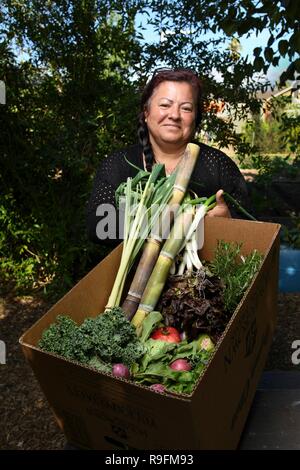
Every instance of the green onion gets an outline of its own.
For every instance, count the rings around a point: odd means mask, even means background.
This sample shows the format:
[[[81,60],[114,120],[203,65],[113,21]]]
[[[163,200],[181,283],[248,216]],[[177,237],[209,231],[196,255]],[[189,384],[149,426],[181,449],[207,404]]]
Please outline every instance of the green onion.
[[[173,192],[174,178],[161,177],[165,165],[158,164],[153,167],[152,173],[145,172],[141,170],[134,178],[128,178],[126,183],[121,185],[117,191],[117,198],[118,202],[125,198],[124,238],[123,247],[119,269],[107,304],[106,309],[110,309],[120,305],[121,298],[126,278],[132,265],[150,232],[153,226],[157,221],[162,211],[166,206]],[[153,216],[149,216],[153,204],[157,205],[158,210]]]

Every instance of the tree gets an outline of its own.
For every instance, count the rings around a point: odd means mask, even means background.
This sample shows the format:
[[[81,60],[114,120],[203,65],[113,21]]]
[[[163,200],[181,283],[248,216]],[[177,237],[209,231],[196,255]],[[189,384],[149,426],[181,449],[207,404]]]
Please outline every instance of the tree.
[[[249,37],[249,33],[258,33],[267,29],[270,34],[267,44],[255,49],[254,70],[266,72],[270,65],[277,66],[280,58],[288,56],[291,62],[288,68],[281,77],[281,81],[295,78],[295,73],[300,73],[300,61],[299,57],[300,47],[300,4],[298,0],[280,0],[276,3],[272,0],[200,0],[196,2],[192,0],[181,0],[174,2],[167,0],[160,2],[153,0],[149,5],[157,14],[156,23],[164,27],[164,17],[168,25],[178,31],[187,28],[195,34],[201,34],[203,43],[203,33],[224,34],[230,39],[234,36],[240,37],[245,35]]]
[[[92,178],[100,159],[115,148],[135,141],[135,109],[136,89],[131,79],[135,65],[139,61],[140,49],[135,36],[134,25],[135,1],[92,1],[64,0],[49,2],[34,0],[18,1],[6,0],[1,4],[0,31],[0,77],[6,82],[7,102],[2,108],[0,117],[1,141],[1,156],[0,177],[3,196],[1,201],[0,220],[3,235],[0,241],[2,278],[16,278],[19,286],[52,282],[53,289],[67,288],[85,273],[93,251],[87,240],[85,233],[85,206],[90,191]]]
[[[254,51],[255,56],[254,67],[256,71],[264,70],[265,74],[270,65],[277,66],[281,57],[288,56],[291,62],[288,68],[281,76],[281,83],[283,83],[288,79],[294,80],[295,74],[300,73],[300,61],[299,57],[300,47],[300,4],[298,0],[281,0],[277,2],[270,0],[263,0],[259,2],[255,0],[229,1],[222,1],[214,2],[216,9],[214,18],[218,25],[218,29],[225,32],[229,36],[236,34],[240,36],[247,35],[251,32],[260,32],[265,29],[268,29],[270,34],[267,44],[257,48]]]

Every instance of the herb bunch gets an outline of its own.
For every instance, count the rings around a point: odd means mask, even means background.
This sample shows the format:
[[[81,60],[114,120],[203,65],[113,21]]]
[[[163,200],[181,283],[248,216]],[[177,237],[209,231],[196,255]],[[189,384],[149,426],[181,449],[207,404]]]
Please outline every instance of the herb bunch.
[[[209,265],[209,268],[212,273],[219,277],[224,285],[224,305],[225,311],[232,313],[235,309],[249,285],[253,277],[260,267],[263,257],[257,250],[253,250],[248,256],[241,256],[240,251],[243,243],[235,243],[219,240],[215,252],[214,258]]]

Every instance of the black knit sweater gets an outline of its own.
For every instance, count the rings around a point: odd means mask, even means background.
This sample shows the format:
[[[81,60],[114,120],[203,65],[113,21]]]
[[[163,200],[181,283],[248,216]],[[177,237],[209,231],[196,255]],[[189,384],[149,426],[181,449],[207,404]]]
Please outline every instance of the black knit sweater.
[[[126,181],[127,177],[133,177],[138,171],[128,163],[126,159],[143,170],[142,146],[135,145],[116,152],[101,161],[95,178],[93,187],[87,209],[87,226],[89,239],[96,243],[104,243],[117,244],[120,240],[99,240],[96,234],[96,227],[102,216],[96,216],[97,207],[102,204],[111,204],[115,206],[115,191],[122,182]],[[190,180],[189,188],[198,194],[198,196],[210,196],[221,189],[227,192],[239,202],[245,209],[248,205],[247,189],[244,179],[235,163],[225,154],[219,150],[201,143],[199,156]],[[229,206],[232,217],[240,218],[241,214],[237,213],[233,207]]]

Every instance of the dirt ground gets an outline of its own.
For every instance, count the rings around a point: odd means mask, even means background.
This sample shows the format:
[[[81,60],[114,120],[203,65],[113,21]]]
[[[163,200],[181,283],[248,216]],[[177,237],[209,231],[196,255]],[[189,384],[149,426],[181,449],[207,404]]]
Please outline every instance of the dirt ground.
[[[19,337],[39,318],[51,307],[46,302],[34,297],[8,297],[0,299],[0,339],[6,343],[6,364],[0,364],[0,414],[1,418],[0,435],[0,449],[13,450],[45,450],[64,449],[65,439],[55,422],[46,400],[30,368],[25,361],[18,343]],[[278,303],[278,323],[273,343],[266,366],[266,370],[295,370],[296,366],[291,363],[291,356],[293,351],[292,344],[294,340],[300,340],[300,293],[294,294],[279,294]]]

